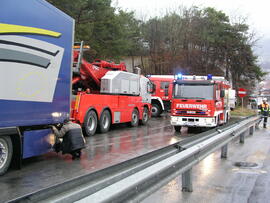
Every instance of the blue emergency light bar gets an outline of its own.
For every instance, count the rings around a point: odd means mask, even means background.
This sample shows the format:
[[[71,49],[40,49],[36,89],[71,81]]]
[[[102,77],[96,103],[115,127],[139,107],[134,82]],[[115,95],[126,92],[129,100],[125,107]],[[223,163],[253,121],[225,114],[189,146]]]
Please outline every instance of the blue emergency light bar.
[[[212,80],[213,76],[212,74],[208,74],[207,76],[207,80]]]
[[[182,80],[183,79],[183,75],[180,73],[178,74],[177,75],[177,79]]]

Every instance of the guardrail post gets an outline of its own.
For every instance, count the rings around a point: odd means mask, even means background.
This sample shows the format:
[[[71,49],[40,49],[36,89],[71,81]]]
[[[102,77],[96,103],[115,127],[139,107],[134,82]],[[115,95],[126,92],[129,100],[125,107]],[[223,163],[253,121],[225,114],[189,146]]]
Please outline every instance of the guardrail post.
[[[192,178],[192,168],[186,171],[182,174],[182,191],[185,192],[191,192],[193,191]]]
[[[259,130],[257,129],[259,129],[259,125],[262,120],[258,120],[260,121],[256,122],[255,127],[255,129]]]
[[[245,141],[245,132],[244,132],[240,134],[240,143],[244,143]]]
[[[253,135],[254,133],[254,126],[251,126],[249,130],[249,135]]]
[[[227,144],[221,147],[221,158],[225,158],[226,160],[227,156],[228,148],[228,144]]]

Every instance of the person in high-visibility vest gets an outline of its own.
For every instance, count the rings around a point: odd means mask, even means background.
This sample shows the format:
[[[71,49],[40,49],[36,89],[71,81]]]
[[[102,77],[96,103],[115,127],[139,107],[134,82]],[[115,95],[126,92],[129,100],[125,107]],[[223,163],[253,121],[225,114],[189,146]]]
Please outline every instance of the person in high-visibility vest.
[[[267,121],[269,114],[270,108],[268,102],[267,104],[267,99],[265,98],[264,97],[262,101],[264,102],[260,105],[259,104],[259,109],[260,109],[263,120],[263,127],[266,128]]]

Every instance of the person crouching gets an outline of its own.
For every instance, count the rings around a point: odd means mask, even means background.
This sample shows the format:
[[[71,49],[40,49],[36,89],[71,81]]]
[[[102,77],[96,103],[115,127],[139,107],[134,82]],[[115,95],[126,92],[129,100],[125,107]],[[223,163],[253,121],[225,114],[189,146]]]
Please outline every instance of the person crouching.
[[[85,140],[83,136],[81,126],[78,124],[74,123],[68,119],[64,120],[64,123],[60,130],[59,130],[54,126],[52,126],[52,129],[56,137],[55,150],[57,152],[62,151],[62,154],[71,154],[73,159],[80,158],[81,154],[81,149],[85,148]],[[60,138],[64,138],[62,142],[61,143]]]

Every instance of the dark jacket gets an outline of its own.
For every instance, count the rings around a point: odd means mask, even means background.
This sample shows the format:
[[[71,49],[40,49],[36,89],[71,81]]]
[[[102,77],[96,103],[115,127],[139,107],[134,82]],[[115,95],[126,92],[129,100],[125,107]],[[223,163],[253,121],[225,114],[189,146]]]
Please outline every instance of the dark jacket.
[[[62,147],[62,153],[64,154],[73,152],[80,149],[85,148],[85,142],[80,125],[70,121],[68,122],[62,126],[61,130],[57,130],[54,126],[53,129],[53,130],[55,134],[58,138],[63,138]]]

